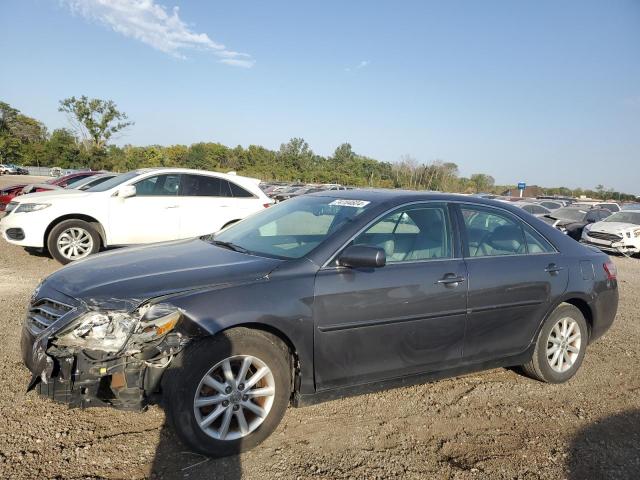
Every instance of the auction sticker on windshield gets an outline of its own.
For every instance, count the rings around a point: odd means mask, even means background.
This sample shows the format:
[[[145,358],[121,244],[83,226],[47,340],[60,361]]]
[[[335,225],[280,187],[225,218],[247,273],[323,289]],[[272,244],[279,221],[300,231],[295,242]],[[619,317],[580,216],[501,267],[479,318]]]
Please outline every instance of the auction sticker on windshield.
[[[360,208],[364,207],[370,203],[369,201],[356,200],[344,199],[338,199],[333,201],[328,205],[342,206],[349,207]]]

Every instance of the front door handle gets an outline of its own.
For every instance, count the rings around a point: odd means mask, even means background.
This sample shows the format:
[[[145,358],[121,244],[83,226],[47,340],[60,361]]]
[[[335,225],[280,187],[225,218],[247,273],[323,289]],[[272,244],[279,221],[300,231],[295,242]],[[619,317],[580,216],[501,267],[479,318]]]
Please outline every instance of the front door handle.
[[[451,275],[447,275],[444,277],[436,281],[435,284],[440,284],[442,285],[454,287],[465,281],[465,277]]]
[[[174,205],[170,206],[167,206],[166,209],[170,209],[179,208],[179,205]]]
[[[564,267],[559,266],[553,263],[551,263],[545,268],[545,272],[552,274],[550,275],[555,275],[559,273],[560,271],[564,270]]]

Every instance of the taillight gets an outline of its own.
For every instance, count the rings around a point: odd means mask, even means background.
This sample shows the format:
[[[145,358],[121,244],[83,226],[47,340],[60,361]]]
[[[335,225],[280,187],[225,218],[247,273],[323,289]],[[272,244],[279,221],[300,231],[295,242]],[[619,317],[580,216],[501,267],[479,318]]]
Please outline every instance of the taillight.
[[[616,280],[617,278],[617,269],[614,263],[610,261],[609,261],[605,263],[604,262],[603,267],[607,276],[608,280]]]
[[[266,203],[262,205],[264,206],[262,207],[267,208],[271,206],[271,203]]]

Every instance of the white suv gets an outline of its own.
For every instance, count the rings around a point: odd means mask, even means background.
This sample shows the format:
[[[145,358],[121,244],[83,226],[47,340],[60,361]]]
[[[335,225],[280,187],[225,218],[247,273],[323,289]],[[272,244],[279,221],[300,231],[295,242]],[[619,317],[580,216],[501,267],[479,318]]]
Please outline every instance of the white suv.
[[[258,188],[259,180],[235,175],[188,169],[163,168],[159,169],[143,169],[121,174],[86,191],[48,191],[15,197],[6,207],[7,214],[0,220],[0,234],[10,243],[26,247],[47,248],[51,255],[63,264],[86,257],[104,247],[149,243],[194,237],[215,232],[253,213],[269,206],[273,202]]]

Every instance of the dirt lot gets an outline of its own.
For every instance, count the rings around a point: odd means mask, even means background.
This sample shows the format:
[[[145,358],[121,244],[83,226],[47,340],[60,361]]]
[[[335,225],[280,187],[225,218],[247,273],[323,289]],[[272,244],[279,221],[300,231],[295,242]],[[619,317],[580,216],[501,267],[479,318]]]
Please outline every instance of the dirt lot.
[[[290,409],[276,432],[262,446],[242,456],[215,461],[188,452],[164,425],[164,414],[158,406],[139,414],[102,409],[72,410],[24,392],[30,376],[20,361],[19,334],[28,298],[38,281],[60,267],[48,257],[31,255],[0,240],[0,478],[95,478],[122,479],[153,478],[201,479],[238,478],[319,478],[465,478],[546,479],[640,478],[640,353],[637,346],[640,340],[640,259],[615,258],[619,270],[621,301],[617,320],[608,334],[590,348],[580,373],[567,385],[547,385],[530,380],[510,370],[501,369],[428,384],[335,401],[301,409]]]

